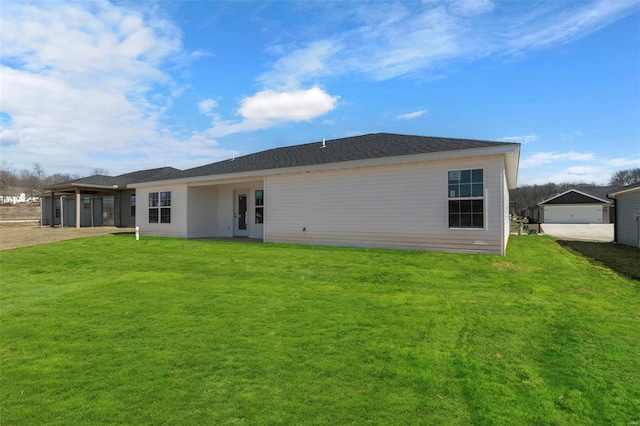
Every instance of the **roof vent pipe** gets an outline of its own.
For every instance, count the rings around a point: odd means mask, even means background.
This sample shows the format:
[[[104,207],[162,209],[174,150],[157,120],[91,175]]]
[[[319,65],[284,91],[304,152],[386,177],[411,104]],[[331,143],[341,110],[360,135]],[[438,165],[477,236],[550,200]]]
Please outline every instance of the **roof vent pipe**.
[[[326,148],[326,142],[325,138],[323,138],[322,143],[321,149],[322,148]]]

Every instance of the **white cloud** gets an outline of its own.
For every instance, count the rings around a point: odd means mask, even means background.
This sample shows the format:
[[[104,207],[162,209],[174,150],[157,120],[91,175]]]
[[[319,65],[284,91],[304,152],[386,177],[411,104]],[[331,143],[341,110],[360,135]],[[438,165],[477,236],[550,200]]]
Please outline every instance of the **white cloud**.
[[[208,98],[199,102],[198,105],[199,111],[203,114],[207,115],[211,115],[212,111],[219,106],[218,105],[218,104],[214,99]]]
[[[182,49],[182,32],[174,24],[155,15],[153,9],[144,10],[144,6],[134,9],[106,2],[42,3],[5,2],[0,17],[0,35],[3,62],[0,71],[2,126],[0,133],[3,155],[18,167],[30,168],[34,162],[43,160],[56,171],[71,171],[84,174],[90,167],[103,166],[114,172],[118,171],[113,162],[122,160],[126,170],[170,164],[176,166],[187,165],[189,157],[198,156],[209,158],[226,157],[227,153],[216,148],[217,144],[181,137],[160,126],[160,120],[181,90],[168,70],[177,68],[190,55]],[[175,152],[189,152],[186,157],[176,158]]]
[[[418,110],[420,111],[410,112],[412,113],[401,114],[396,117],[397,119],[408,120],[414,119],[421,116],[427,112],[426,110]]]
[[[570,151],[572,152],[560,153],[554,153],[550,152],[536,153],[520,161],[520,169],[526,169],[528,168],[556,162],[567,161],[578,161],[587,162],[596,160],[594,153],[582,153]]]
[[[307,90],[298,90],[287,92],[279,92],[268,90],[260,92],[251,97],[245,98],[238,112],[243,118],[248,120],[269,121],[306,121],[316,117],[322,115],[335,108],[338,97],[329,95],[319,88],[315,87]]]
[[[495,7],[492,1],[488,0],[451,0],[449,7],[450,12],[456,15],[465,16],[472,16],[481,14],[486,13],[492,11]]]
[[[281,91],[264,90],[244,99],[237,113],[243,119],[239,121],[227,120],[214,120],[214,126],[206,132],[210,137],[219,137],[231,134],[258,130],[268,128],[284,122],[291,122],[308,121],[325,114],[334,109],[339,97],[330,95],[318,87],[305,90]]]
[[[325,76],[340,72],[340,70],[328,68],[331,63],[329,59],[340,51],[341,48],[338,42],[327,40],[321,40],[312,43],[305,48],[298,48],[280,58],[272,65],[271,70],[261,75],[257,80],[267,87],[276,88],[283,90],[297,89],[302,81],[312,79],[317,76]]]
[[[598,1],[572,3],[569,8],[561,2],[544,3],[532,10],[528,16],[519,19],[526,19],[526,25],[512,27],[508,46],[510,51],[521,51],[527,49],[537,49],[569,42],[587,35],[602,28],[637,8],[639,3],[632,1],[617,1],[602,0]]]
[[[636,157],[622,158],[618,158],[607,160],[606,159],[605,164],[612,167],[627,168],[640,168],[640,156],[634,156]]]
[[[267,86],[292,88],[305,83],[316,82],[319,78],[347,74],[361,75],[376,81],[408,76],[435,77],[453,61],[465,63],[489,55],[512,55],[560,45],[587,35],[637,10],[640,3],[632,1],[544,2],[521,7],[494,3],[488,0],[455,0],[451,1],[426,1],[421,4],[411,3],[382,4],[373,3],[342,14],[340,22],[332,23],[332,27],[340,28],[340,32],[322,32],[324,37],[302,43],[297,38],[295,46],[286,49],[281,45],[266,52],[281,55],[258,80]]]
[[[516,136],[512,136],[502,137],[501,139],[502,141],[511,142],[517,142],[519,143],[526,144],[537,141],[539,139],[538,135],[534,134],[529,134],[531,135]]]
[[[544,173],[539,172],[531,174],[524,173],[519,179],[520,185],[529,184],[542,184],[552,182],[556,183],[573,182],[578,182],[595,183],[601,185],[607,184],[612,172],[604,168],[597,166],[573,166],[571,167],[563,168]]]

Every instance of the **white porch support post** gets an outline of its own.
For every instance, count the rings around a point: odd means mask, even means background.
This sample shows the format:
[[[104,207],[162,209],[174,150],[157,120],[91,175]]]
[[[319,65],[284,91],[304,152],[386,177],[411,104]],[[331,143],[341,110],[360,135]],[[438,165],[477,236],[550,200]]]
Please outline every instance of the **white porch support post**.
[[[80,218],[81,210],[81,200],[80,189],[76,187],[76,199],[75,218],[76,228],[80,228],[81,216]]]

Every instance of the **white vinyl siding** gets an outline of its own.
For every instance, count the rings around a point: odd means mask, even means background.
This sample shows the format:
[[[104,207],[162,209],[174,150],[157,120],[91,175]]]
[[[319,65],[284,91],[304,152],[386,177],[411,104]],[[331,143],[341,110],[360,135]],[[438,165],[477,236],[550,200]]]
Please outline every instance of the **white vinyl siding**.
[[[504,235],[503,176],[504,162],[501,156],[441,161],[273,176],[267,178],[265,201],[266,226],[265,241],[282,242],[333,245],[503,254]],[[448,171],[483,168],[485,172],[485,229],[448,229]]]
[[[640,214],[640,189],[626,193],[619,194],[615,196],[615,207],[617,211],[616,216],[616,242],[622,244],[634,247],[640,247],[640,224],[636,220],[636,214]]]
[[[217,200],[217,187],[213,186],[202,186],[198,187],[188,187],[188,238],[211,237],[215,235],[215,224],[217,220],[217,212],[216,208]]]
[[[138,188],[136,192],[136,224],[140,229],[141,235],[150,235],[174,237],[187,237],[186,227],[187,219],[187,189],[186,184],[180,184],[178,185],[166,185],[155,187]],[[171,223],[149,223],[149,193],[160,193],[162,192],[171,192]]]

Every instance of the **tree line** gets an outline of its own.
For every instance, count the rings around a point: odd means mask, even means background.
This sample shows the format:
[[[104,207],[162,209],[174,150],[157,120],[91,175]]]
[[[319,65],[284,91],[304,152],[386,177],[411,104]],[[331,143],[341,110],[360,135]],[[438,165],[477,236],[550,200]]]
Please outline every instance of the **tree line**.
[[[16,171],[3,160],[0,164],[0,196],[13,195],[23,192],[29,197],[36,197],[40,195],[44,187],[80,178],[80,175],[55,173],[50,175],[46,174],[43,168],[39,163],[35,163],[32,170],[24,170]],[[524,185],[510,191],[510,202],[515,205],[515,211],[519,212],[540,202],[572,188],[590,187],[599,186],[594,182],[567,182],[563,183],[549,183],[538,185]],[[616,171],[610,178],[609,185],[619,187],[640,183],[640,168]],[[108,171],[102,168],[94,168],[90,175],[107,175]]]
[[[27,197],[38,197],[42,192],[44,187],[72,180],[78,179],[82,176],[75,174],[69,174],[55,173],[50,175],[46,174],[43,168],[39,163],[35,163],[32,170],[24,169],[17,171],[8,163],[3,160],[0,164],[0,195],[3,201],[5,196],[12,195],[17,195],[20,193],[25,193]],[[109,173],[101,168],[96,168],[92,170],[92,175],[99,174],[105,175]]]
[[[515,211],[520,212],[529,207],[533,207],[540,202],[573,188],[577,189],[591,187],[595,187],[602,186],[592,182],[566,182],[564,183],[549,183],[538,185],[523,185],[509,191],[510,198],[510,202],[515,205]],[[640,183],[640,168],[625,170],[621,170],[614,173],[609,180],[608,185],[614,187],[621,187],[630,185]]]

